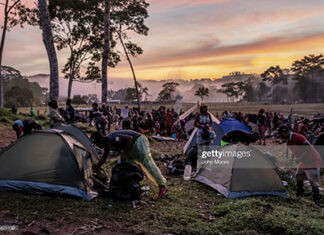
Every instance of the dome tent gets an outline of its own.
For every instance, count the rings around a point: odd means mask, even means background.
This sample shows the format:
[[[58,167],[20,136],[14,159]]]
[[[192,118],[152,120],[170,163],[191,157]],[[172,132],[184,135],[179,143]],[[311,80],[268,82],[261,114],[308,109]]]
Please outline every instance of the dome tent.
[[[262,195],[287,196],[283,184],[275,170],[275,166],[272,161],[265,156],[262,152],[255,148],[241,144],[230,144],[216,149],[219,151],[228,151],[235,152],[242,151],[250,151],[251,153],[249,157],[241,158],[227,158],[229,164],[222,166],[205,165],[204,167],[200,168],[194,179],[213,188],[228,198],[237,198],[256,195]]]
[[[95,151],[88,146],[80,142],[76,137],[61,130],[52,129],[35,132],[29,135],[24,136],[11,145],[4,151],[0,155],[0,191],[16,191],[34,193],[40,194],[44,193],[55,194],[67,194],[83,198],[89,201],[99,194],[92,189],[93,184],[91,179],[92,171],[92,165],[96,160]]]

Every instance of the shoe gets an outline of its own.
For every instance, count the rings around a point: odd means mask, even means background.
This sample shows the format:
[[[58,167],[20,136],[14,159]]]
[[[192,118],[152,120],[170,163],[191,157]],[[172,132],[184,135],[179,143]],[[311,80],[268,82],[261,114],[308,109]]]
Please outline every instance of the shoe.
[[[156,199],[156,200],[161,198],[165,196],[168,190],[166,186],[161,186],[160,184],[159,189],[159,193]]]

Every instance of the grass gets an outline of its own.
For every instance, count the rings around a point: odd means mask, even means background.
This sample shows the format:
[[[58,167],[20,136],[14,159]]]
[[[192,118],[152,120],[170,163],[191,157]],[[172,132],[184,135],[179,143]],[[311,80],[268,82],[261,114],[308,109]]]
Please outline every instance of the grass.
[[[67,223],[74,217],[82,217],[97,218],[101,220],[113,222],[122,225],[123,231],[138,234],[215,234],[254,230],[259,233],[276,234],[324,234],[324,218],[323,211],[314,208],[308,204],[298,200],[263,196],[232,200],[228,200],[218,195],[217,192],[196,182],[183,182],[180,178],[168,177],[169,189],[168,197],[155,202],[150,199],[155,192],[150,192],[149,196],[144,198],[141,206],[133,210],[130,203],[119,202],[109,198],[98,198],[90,202],[74,199],[69,197],[26,195],[15,193],[0,193],[1,210],[10,210],[14,216],[23,224],[28,224],[36,220],[42,220],[55,221],[63,217]]]

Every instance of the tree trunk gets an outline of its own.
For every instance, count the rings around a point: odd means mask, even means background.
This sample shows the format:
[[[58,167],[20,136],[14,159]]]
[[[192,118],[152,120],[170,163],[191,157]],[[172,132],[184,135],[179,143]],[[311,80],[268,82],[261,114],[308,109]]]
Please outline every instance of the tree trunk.
[[[70,75],[68,85],[68,99],[72,98],[71,97],[72,85],[74,78],[74,77],[71,73]]]
[[[106,104],[107,100],[108,82],[108,62],[110,50],[110,0],[106,0],[105,2],[104,17],[104,43],[103,47],[102,64],[102,93],[101,102]]]
[[[124,50],[125,54],[130,66],[132,72],[135,85],[136,92],[137,98],[138,109],[140,113],[140,100],[139,96],[138,85],[134,69],[131,61],[126,48],[124,42],[123,42],[121,34],[119,32],[119,37]]]
[[[46,49],[47,55],[49,60],[50,72],[50,87],[49,96],[50,100],[57,100],[59,96],[59,85],[58,68],[58,64],[57,57],[54,45],[53,37],[50,19],[47,3],[47,0],[38,0],[39,13],[40,19],[40,23],[42,31],[43,42]]]
[[[4,93],[3,95],[4,90],[3,85],[2,68],[2,62],[3,52],[5,40],[6,33],[7,29],[8,17],[8,8],[9,0],[6,0],[4,12],[4,22],[2,34],[1,40],[0,57],[0,108],[3,108],[4,106]]]

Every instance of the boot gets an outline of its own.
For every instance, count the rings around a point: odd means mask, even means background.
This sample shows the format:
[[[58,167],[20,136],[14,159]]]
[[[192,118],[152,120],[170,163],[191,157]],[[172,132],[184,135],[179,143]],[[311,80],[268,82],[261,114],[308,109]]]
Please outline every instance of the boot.
[[[298,180],[297,183],[297,189],[296,196],[298,197],[302,197],[304,194],[304,182],[302,180]]]
[[[318,187],[312,187],[313,196],[313,200],[315,204],[315,205],[320,206],[320,197],[321,199],[320,191]]]

